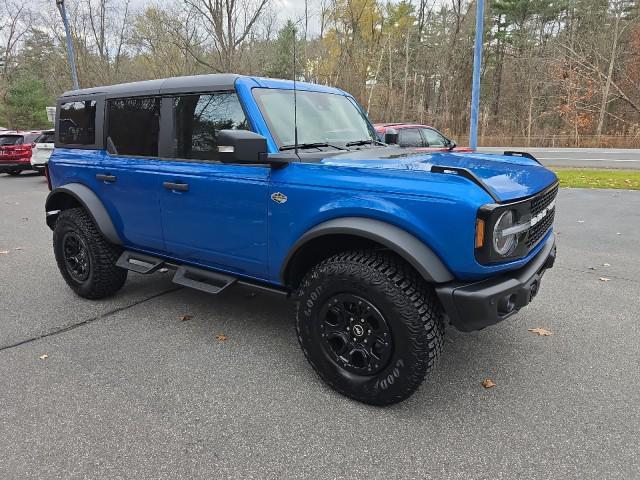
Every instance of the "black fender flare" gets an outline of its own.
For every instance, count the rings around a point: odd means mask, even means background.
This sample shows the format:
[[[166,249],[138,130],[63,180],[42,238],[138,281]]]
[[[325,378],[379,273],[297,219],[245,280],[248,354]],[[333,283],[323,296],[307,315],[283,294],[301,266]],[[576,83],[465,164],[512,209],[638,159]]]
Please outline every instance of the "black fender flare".
[[[315,226],[303,234],[290,250],[283,263],[280,273],[280,278],[284,282],[290,262],[305,244],[311,240],[319,237],[340,234],[353,235],[374,241],[390,249],[412,265],[427,282],[434,283],[444,283],[454,280],[454,277],[438,256],[423,242],[410,233],[394,225],[381,221],[364,217],[344,217],[326,221]]]
[[[46,220],[48,226],[53,230],[55,226],[55,222],[60,211],[66,208],[69,197],[75,199],[92,217],[98,229],[110,243],[121,245],[122,242],[105,207],[99,198],[91,189],[84,185],[79,183],[70,183],[59,187],[50,192],[45,202]]]

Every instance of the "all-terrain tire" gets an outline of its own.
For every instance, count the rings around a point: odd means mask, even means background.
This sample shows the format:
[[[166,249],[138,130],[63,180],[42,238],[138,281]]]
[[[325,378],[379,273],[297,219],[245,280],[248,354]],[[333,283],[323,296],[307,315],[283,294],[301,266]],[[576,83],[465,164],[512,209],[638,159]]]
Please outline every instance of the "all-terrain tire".
[[[62,211],[58,216],[53,234],[53,242],[54,252],[59,269],[66,282],[79,296],[90,299],[98,299],[107,297],[116,293],[125,283],[128,271],[114,265],[122,252],[121,248],[108,242],[98,230],[93,220],[83,208],[75,208]],[[86,252],[83,257],[88,263],[88,269],[82,277],[87,278],[78,278],[69,262],[65,260],[65,243],[70,235],[75,243],[83,246]]]
[[[444,326],[442,310],[435,292],[407,263],[392,253],[372,250],[341,252],[316,265],[303,279],[295,296],[295,319],[298,338],[305,356],[314,369],[327,384],[342,394],[362,402],[375,405],[390,405],[404,400],[414,393],[439,358],[444,343]],[[324,324],[327,307],[346,295],[348,298],[359,299],[381,315],[390,332],[392,349],[387,356],[386,364],[372,374],[354,372],[352,366],[327,346]],[[339,310],[332,318],[343,315]]]

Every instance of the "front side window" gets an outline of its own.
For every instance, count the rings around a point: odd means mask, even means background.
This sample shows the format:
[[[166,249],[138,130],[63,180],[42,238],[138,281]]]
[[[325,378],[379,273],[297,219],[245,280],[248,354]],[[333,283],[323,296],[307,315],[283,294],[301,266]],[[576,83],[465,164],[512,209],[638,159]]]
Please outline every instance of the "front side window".
[[[448,143],[447,139],[435,130],[428,128],[424,128],[420,130],[422,130],[422,134],[429,147],[447,147]]]
[[[58,122],[59,139],[60,143],[70,145],[90,145],[95,144],[95,132],[96,100],[86,100],[61,103]]]
[[[354,102],[344,95],[321,92],[305,91],[296,92],[298,144],[326,143],[343,146],[350,142],[369,141],[377,141],[377,135]],[[267,122],[272,134],[280,148],[293,146],[295,142],[294,123],[294,95],[292,90],[255,88],[253,94]]]
[[[401,147],[423,147],[423,141],[420,132],[417,128],[405,128],[399,130],[399,140],[398,142]]]
[[[160,97],[137,97],[133,98],[113,99],[108,101],[107,132],[107,144],[115,155],[124,155],[153,157],[158,156],[158,145],[160,118]]]
[[[249,125],[236,94],[232,92],[226,92],[217,94],[189,95],[180,96],[173,99],[174,118],[173,153],[174,158],[209,160],[216,160],[218,152],[217,134],[220,130],[231,129],[249,129]]]

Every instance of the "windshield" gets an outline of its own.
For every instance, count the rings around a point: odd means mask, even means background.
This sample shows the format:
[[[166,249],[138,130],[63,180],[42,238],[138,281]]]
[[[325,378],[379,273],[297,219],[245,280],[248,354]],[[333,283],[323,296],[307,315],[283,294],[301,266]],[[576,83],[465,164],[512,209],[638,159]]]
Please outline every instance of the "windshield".
[[[346,96],[321,92],[302,91],[297,90],[297,112],[298,144],[317,144],[322,143],[344,145],[350,142],[367,141],[373,141],[377,140],[374,132],[356,104]],[[279,147],[291,146],[295,144],[294,131],[294,99],[293,90],[267,89],[253,89],[254,96]]]

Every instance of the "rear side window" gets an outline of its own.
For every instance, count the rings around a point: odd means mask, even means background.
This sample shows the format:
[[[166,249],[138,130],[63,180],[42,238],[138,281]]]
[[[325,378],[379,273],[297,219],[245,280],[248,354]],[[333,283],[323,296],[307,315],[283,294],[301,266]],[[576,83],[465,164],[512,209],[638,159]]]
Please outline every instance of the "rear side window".
[[[52,133],[44,133],[34,141],[36,142],[34,143],[54,143],[54,134]]]
[[[423,141],[419,131],[417,128],[408,128],[404,129],[399,129],[399,145],[403,147],[423,147]]]
[[[96,100],[80,101],[61,103],[58,122],[59,140],[60,144],[77,145],[90,145],[95,144],[95,132]]]
[[[187,159],[216,160],[218,151],[217,138],[218,131],[225,129],[249,129],[248,123],[238,99],[235,93],[226,92],[221,94],[189,95],[180,96],[173,99],[174,120],[173,131],[173,157]]]
[[[115,99],[108,101],[107,132],[107,143],[111,142],[115,149],[114,153],[120,155],[143,156],[154,157],[158,155],[158,149],[160,105],[160,97],[138,97],[134,98]]]

